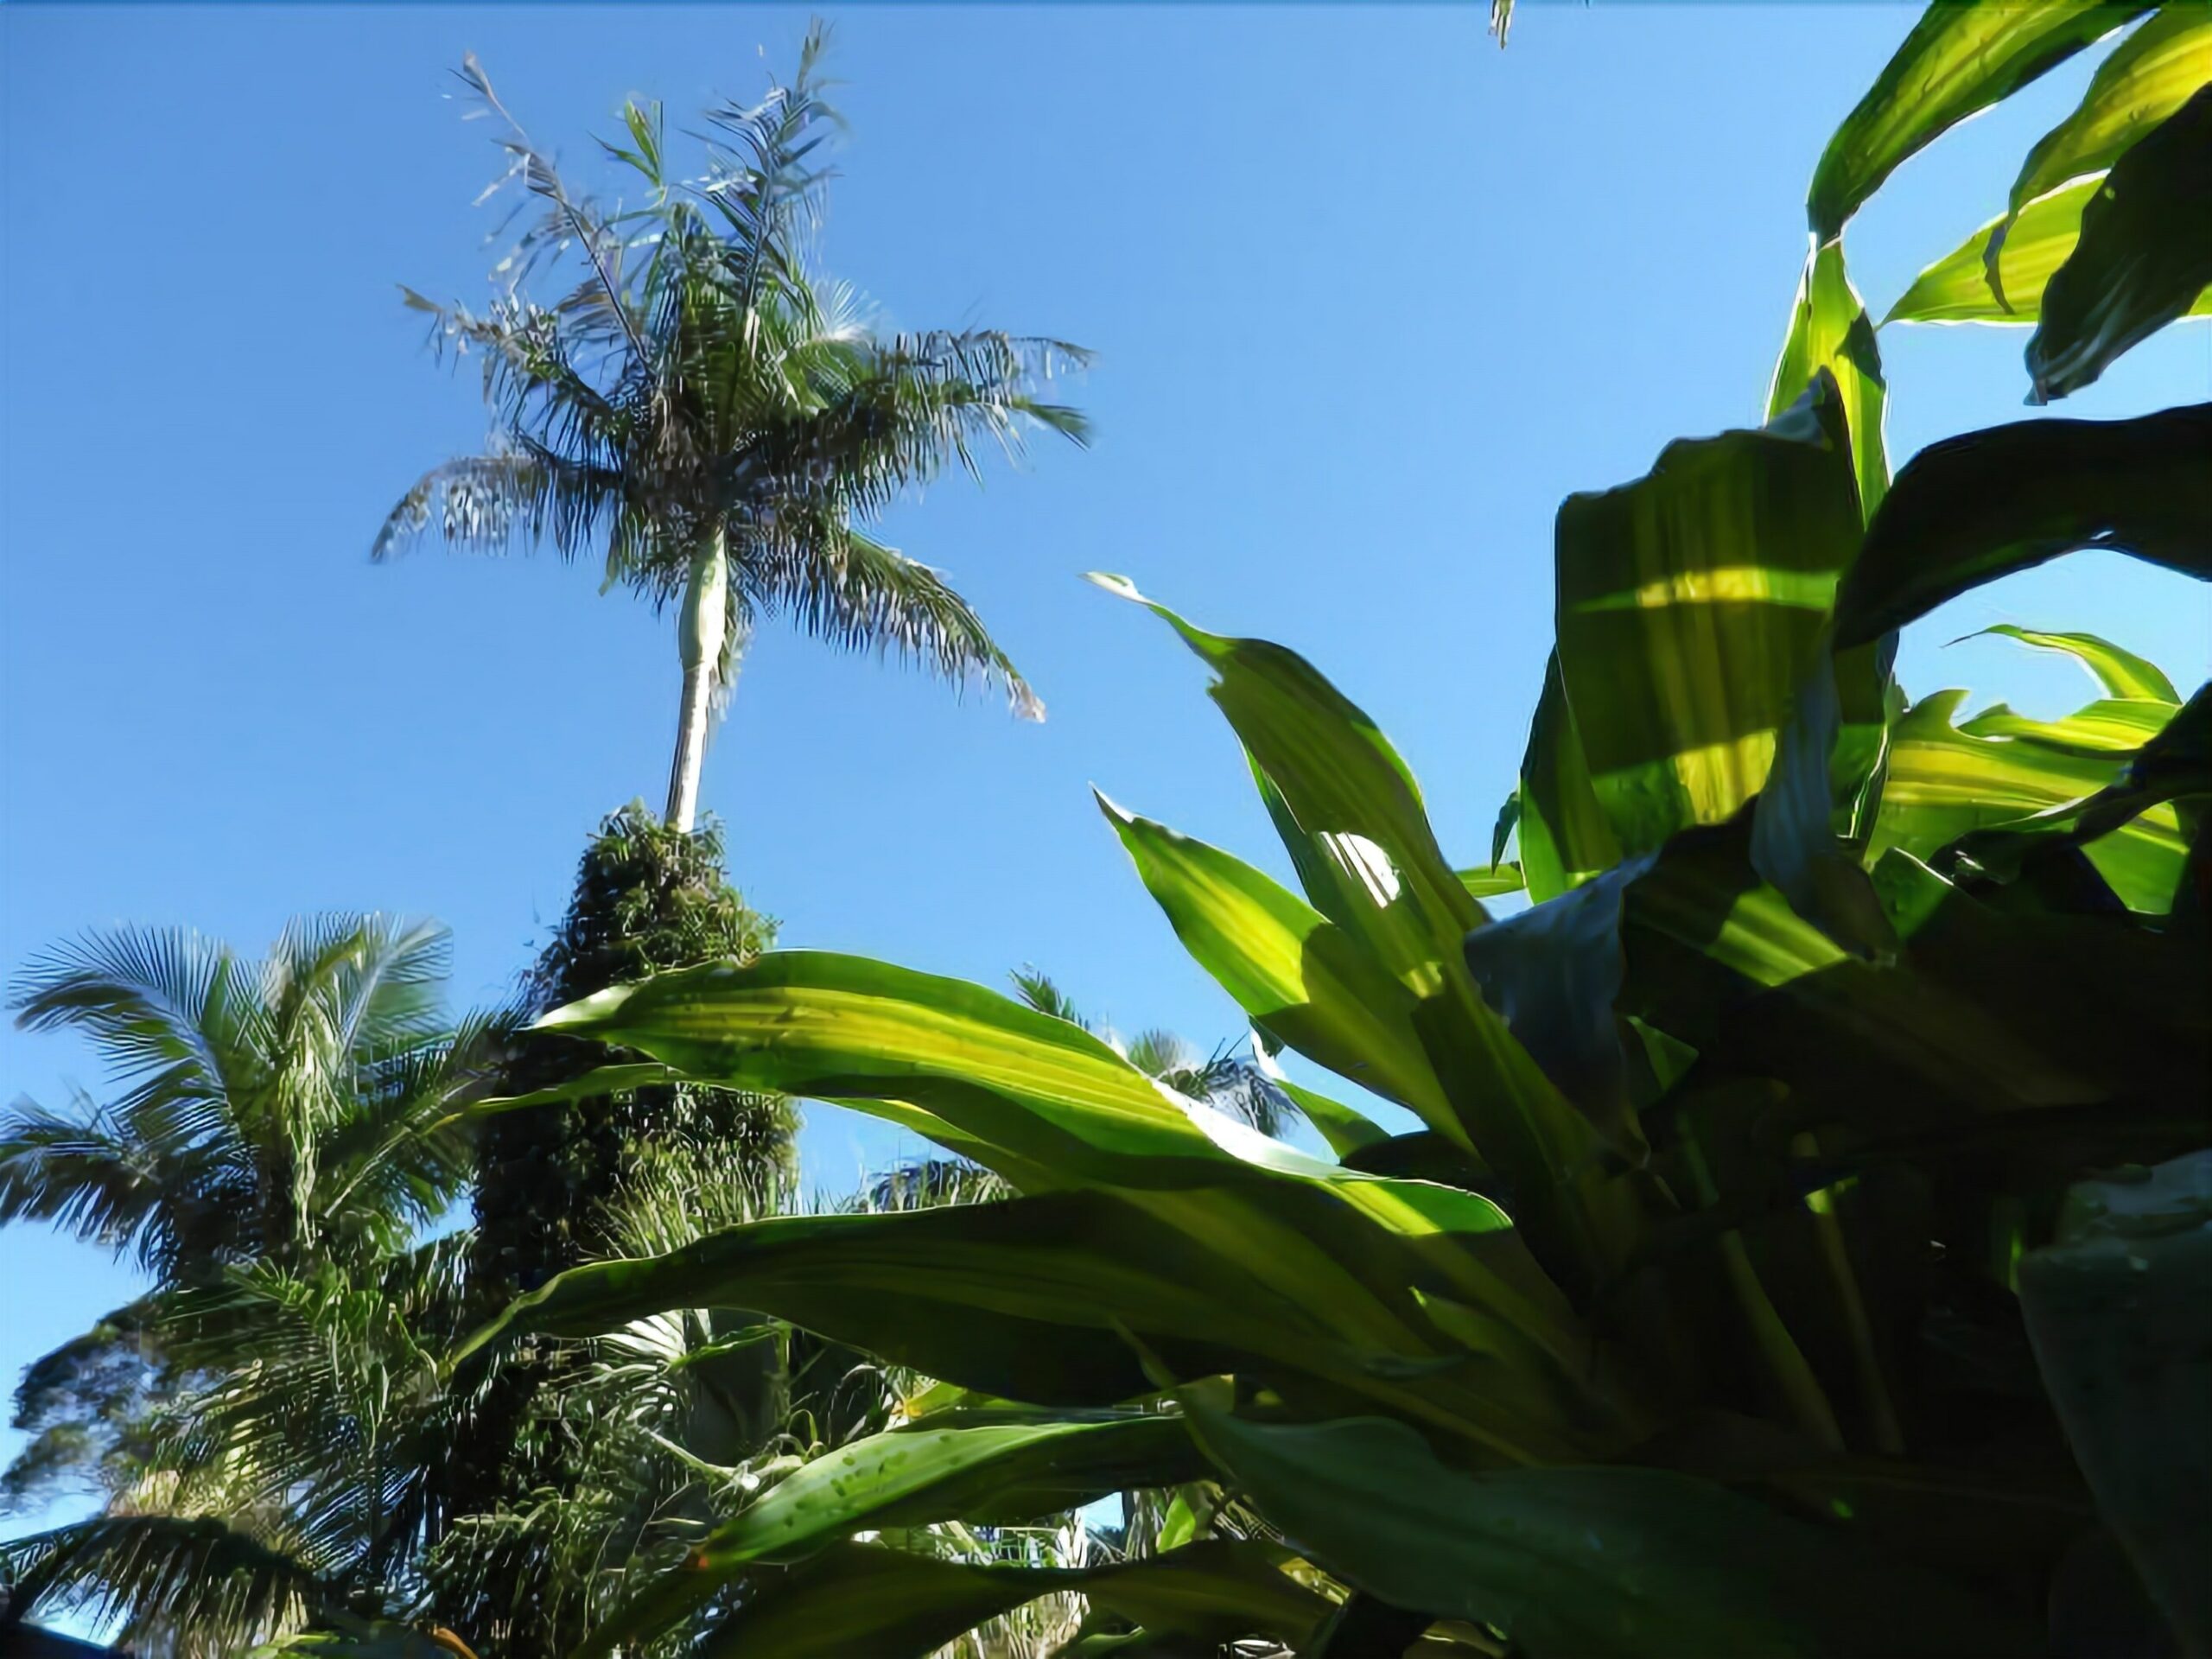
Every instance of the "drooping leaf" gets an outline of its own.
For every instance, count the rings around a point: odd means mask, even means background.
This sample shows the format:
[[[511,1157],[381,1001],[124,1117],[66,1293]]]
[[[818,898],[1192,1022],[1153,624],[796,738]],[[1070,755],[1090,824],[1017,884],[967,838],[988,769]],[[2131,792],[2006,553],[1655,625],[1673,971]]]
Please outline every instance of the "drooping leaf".
[[[1953,721],[1965,692],[1947,690],[1920,700],[1899,720],[1893,730],[1882,800],[1867,853],[1870,863],[1894,847],[1925,861],[1969,834],[2019,824],[2086,802],[2120,779],[2125,756],[2045,742],[2031,735],[1976,736]],[[2162,912],[2171,906],[2187,849],[2171,807],[2147,803],[2147,810],[2107,829],[2088,849],[2092,860],[2125,903],[2137,910]],[[2049,829],[2071,828],[2048,818],[2043,819]]]
[[[2104,186],[2103,175],[2064,186],[2025,205],[2008,226],[2003,215],[1982,226],[1955,250],[1923,270],[1884,318],[1884,327],[1892,323],[1976,323],[2027,326],[2039,322],[2050,279],[2071,256],[2079,240],[2083,210]],[[2190,315],[2212,315],[2212,289],[2209,289],[2190,305]],[[2006,232],[1996,257],[1996,278],[1990,277],[1990,251],[2000,231]]]
[[[725,1230],[663,1256],[578,1267],[517,1301],[462,1349],[453,1363],[523,1332],[589,1335],[676,1307],[728,1305],[778,1317],[986,1395],[1058,1405],[1107,1405],[1143,1392],[1143,1379],[1121,1331],[1139,1335],[1184,1375],[1255,1370],[1290,1390],[1305,1376],[1422,1415],[1491,1457],[1508,1447],[1625,1445],[1638,1420],[1611,1378],[1591,1374],[1586,1335],[1505,1232],[1478,1244],[1437,1232],[1414,1237],[1377,1227],[1315,1189],[1292,1185],[1260,1192],[1196,1188],[1181,1195],[1068,1192],[932,1210],[857,1216],[779,1217]],[[1428,1313],[1423,1296],[1463,1306],[1494,1363],[1465,1363],[1465,1331],[1444,1331]],[[1344,1172],[1347,1178],[1458,1211],[1473,1194]]]
[[[2212,1153],[2198,1152],[2159,1166],[2082,1182],[2070,1191],[2051,1245],[2029,1253],[2019,1264],[2019,1295],[2040,1370],[2106,1522],[2120,1536],[2145,1585],[2188,1652],[2212,1649],[2212,1586],[2201,1565],[2212,1548],[2212,1424],[2202,1405],[2212,1388]]]
[[[1671,444],[1646,477],[1605,493],[1571,496],[1560,510],[1557,530],[1558,654],[1564,689],[1598,799],[1625,856],[1653,850],[1680,828],[1726,819],[1760,789],[1840,576],[1857,551],[1862,519],[1841,403],[1832,378],[1823,374],[1810,393],[1767,427]]]
[[[2056,632],[2031,630],[2009,624],[1996,624],[1973,637],[1993,634],[2011,639],[2032,648],[2060,652],[2075,657],[2094,677],[2109,699],[2152,700],[2178,705],[2182,699],[2171,679],[2156,664],[2098,636],[2084,632]]]
[[[2178,704],[2149,698],[2107,698],[2088,704],[2069,715],[2045,721],[2020,715],[2004,704],[1997,704],[1959,723],[1958,730],[1974,737],[2026,739],[2037,745],[2084,756],[2132,753],[2157,735],[2171,721]]]
[[[1985,1611],[1944,1584],[1706,1482],[1647,1468],[1550,1468],[1467,1477],[1444,1465],[1413,1429],[1382,1419],[1348,1419],[1318,1424],[1262,1424],[1186,1397],[1194,1437],[1268,1517],[1319,1564],[1385,1603],[1491,1625],[1531,1658],[1752,1652],[1797,1655],[2037,1651],[2037,1633]]]
[[[2208,86],[2119,158],[2084,209],[2076,248],[2045,285],[2039,323],[2025,350],[2034,404],[2046,403],[2093,384],[2115,359],[2166,324],[2188,313],[2212,282],[2212,86]]]
[[[948,1560],[877,1547],[840,1545],[797,1572],[764,1584],[711,1634],[702,1652],[712,1659],[842,1659],[865,1652],[874,1659],[920,1659],[982,1622],[1046,1594],[1077,1592],[1152,1629],[1179,1630],[1217,1642],[1256,1635],[1296,1642],[1327,1611],[1325,1600],[1272,1567],[1260,1546],[1224,1541],[1198,1543],[1142,1560],[1086,1569],[1052,1569]]]
[[[1962,435],[1929,446],[1900,472],[1836,598],[1838,645],[1858,645],[1906,624],[1972,588],[2080,548],[2122,551],[2199,578],[2212,578],[2212,471],[2202,460],[2212,449],[2212,403],[2174,409],[2126,421],[2029,420]]]
[[[2001,0],[1968,0],[1928,8],[1874,83],[1833,136],[1818,165],[1808,194],[1808,220],[1818,240],[1832,239],[1897,165],[1956,124],[1998,102],[2150,8],[2145,0],[2100,4],[2097,0],[2056,0],[2052,3],[2021,7]]]
[[[2177,110],[2201,86],[2212,83],[2212,13],[2197,4],[2161,6],[2101,62],[2079,106],[2031,149],[2012,187],[2007,213],[2016,218],[2027,203],[2070,181],[2108,169],[2126,149]],[[2005,239],[2001,224],[1993,252]]]
[[[1851,446],[1862,518],[1871,519],[1888,486],[1889,474],[1884,431],[1886,391],[1875,334],[1863,303],[1847,277],[1840,239],[1820,244],[1809,256],[1794,304],[1791,325],[1771,380],[1766,411],[1770,422],[1782,416],[1810,389],[1823,369],[1835,383]]]
[[[1268,641],[1218,636],[1197,628],[1120,577],[1093,575],[1093,582],[1161,616],[1218,677],[1210,690],[1289,818],[1277,822],[1315,907],[1351,931],[1368,938],[1377,955],[1400,974],[1455,955],[1458,938],[1484,919],[1481,909],[1455,877],[1436,842],[1410,769],[1370,718],[1299,655]]]
[[[802,1561],[861,1531],[958,1519],[1012,1522],[1076,1508],[1112,1492],[1192,1479],[1202,1465],[1179,1420],[1156,1413],[1107,1414],[1073,1420],[1036,1414],[952,1412],[835,1447],[804,1464],[698,1542],[674,1570],[652,1580],[595,1630],[586,1651],[601,1652],[662,1634],[751,1568]]]
[[[1356,938],[1261,873],[1229,855],[1117,807],[1101,795],[1098,802],[1185,947],[1257,1025],[1308,1058],[1410,1109],[1436,1128],[1457,1125],[1413,1025],[1417,997]]]
[[[1408,767],[1368,718],[1301,658],[1267,641],[1227,639],[1198,630],[1118,578],[1093,579],[1160,615],[1219,676],[1211,692],[1246,746],[1263,799],[1316,909],[1356,936],[1421,999],[1414,1020],[1425,1052],[1457,1119],[1449,1130],[1496,1170],[1516,1197],[1519,1224],[1549,1270],[1580,1294],[1620,1260],[1639,1221],[1630,1201],[1607,1186],[1592,1127],[1573,1110],[1481,999],[1459,951],[1460,938],[1488,918],[1443,859]]]

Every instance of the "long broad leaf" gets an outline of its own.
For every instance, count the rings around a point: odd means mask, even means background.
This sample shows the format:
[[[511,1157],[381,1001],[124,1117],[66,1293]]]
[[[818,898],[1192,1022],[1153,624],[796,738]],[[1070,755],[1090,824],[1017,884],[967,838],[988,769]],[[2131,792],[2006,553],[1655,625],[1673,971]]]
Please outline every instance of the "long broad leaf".
[[[2137,141],[2177,110],[2200,87],[2212,81],[2212,10],[2193,3],[2163,6],[2129,35],[2099,66],[2079,106],[2031,149],[2012,187],[2007,218],[2016,218],[2027,203],[2068,182],[2107,169]],[[1992,248],[2005,240],[2002,226]]]
[[[2212,282],[2212,86],[2207,86],[2119,159],[2083,211],[2080,237],[2074,251],[2045,286],[2040,322],[2025,351],[2034,403],[2043,404],[2093,384],[2113,360],[2164,325],[2188,313]]]
[[[1586,881],[1620,861],[1621,847],[1594,790],[1554,650],[1548,662],[1545,678],[1522,761],[1518,833],[1529,896],[1540,903]]]
[[[2171,678],[2156,664],[2096,635],[2076,632],[2063,632],[2033,630],[2010,624],[1998,624],[1980,632],[2010,639],[2031,648],[2063,652],[2079,660],[2110,699],[2156,700],[2177,706],[2182,698]]]
[[[876,1547],[839,1546],[796,1573],[764,1584],[711,1634],[702,1652],[712,1659],[844,1659],[864,1653],[874,1659],[920,1659],[980,1623],[1047,1594],[1079,1592],[1150,1630],[1174,1631],[1210,1646],[1240,1637],[1265,1636],[1295,1643],[1326,1613],[1328,1603],[1272,1566],[1262,1545],[1214,1541],[1198,1543],[1147,1559],[1086,1569],[1055,1569],[948,1560]]]
[[[1376,1418],[1306,1425],[1257,1424],[1195,1400],[1186,1402],[1194,1436],[1269,1520],[1331,1572],[1389,1604],[1492,1625],[1532,1659],[1715,1653],[1854,1656],[1874,1652],[1939,1655],[2040,1651],[2038,1632],[1984,1611],[1943,1584],[1705,1482],[1657,1471],[1626,1468],[1554,1468],[1470,1478],[1445,1466],[1411,1428]]]
[[[2009,827],[2085,803],[2120,780],[2124,756],[2022,732],[2011,736],[1978,735],[1967,728],[1987,721],[1953,722],[1965,692],[1946,691],[1927,696],[1907,711],[1893,729],[1884,792],[1868,851],[1870,862],[1894,848],[1924,861],[1974,832]],[[2113,827],[2088,849],[2092,859],[2124,902],[2138,911],[2163,912],[2171,906],[2187,850],[2172,808],[2148,803],[2143,813]]]
[[[1999,0],[1967,0],[1929,7],[1875,82],[1834,134],[1820,161],[1808,194],[1808,220],[1817,238],[1832,239],[1897,165],[1951,127],[1996,103],[2147,10],[2145,0],[2054,0],[2031,7]]]
[[[1357,938],[1258,871],[1217,849],[1121,809],[1101,796],[1098,803],[1185,948],[1258,1026],[1305,1056],[1413,1110],[1440,1132],[1463,1135],[1414,1029],[1417,997]]]
[[[1809,395],[1767,427],[1669,445],[1648,476],[1605,493],[1570,497],[1559,512],[1556,536],[1559,658],[1564,689],[1596,796],[1626,856],[1654,850],[1679,829],[1728,819],[1762,787],[1801,677],[1810,665],[1838,581],[1857,551],[1862,520],[1843,407],[1832,378],[1823,373]]]
[[[1016,1522],[1077,1507],[1116,1491],[1173,1484],[1195,1477],[1202,1463],[1179,1420],[1158,1414],[1112,1414],[1088,1419],[949,1413],[836,1447],[804,1464],[699,1542],[674,1571],[649,1584],[595,1630],[587,1652],[601,1652],[662,1634],[751,1568],[801,1561],[861,1531],[948,1521]]]
[[[2028,203],[2012,219],[2001,215],[1984,225],[1957,248],[1922,271],[1885,316],[1883,323],[1976,323],[2027,326],[2038,323],[2050,278],[2071,257],[2080,238],[2083,210],[2105,186],[2103,174],[2063,187]],[[2212,288],[2197,295],[2187,314],[2196,316],[2212,315]]]
[[[2212,578],[2212,470],[2202,461],[2212,450],[2212,403],[2174,409],[2120,423],[2034,419],[1968,434],[1929,446],[1900,472],[1836,598],[1838,644],[1859,644],[1909,623],[1962,592],[2074,550],[2097,549],[2125,552],[2198,578]]]
[[[454,1363],[523,1332],[589,1335],[678,1306],[729,1306],[776,1316],[986,1395],[1058,1405],[1105,1405],[1144,1391],[1143,1377],[1120,1332],[1139,1335],[1184,1375],[1250,1370],[1294,1393],[1301,1377],[1416,1415],[1465,1440],[1477,1458],[1512,1462],[1573,1446],[1624,1446],[1641,1419],[1612,1377],[1591,1371],[1589,1340],[1506,1232],[1493,1235],[1482,1254],[1440,1234],[1413,1239],[1373,1224],[1315,1189],[1289,1185],[1268,1190],[1197,1189],[1164,1216],[1154,1196],[1079,1192],[929,1211],[860,1216],[781,1217],[728,1230],[663,1256],[572,1268],[515,1303],[461,1350]],[[1374,1184],[1450,1193],[1418,1181]],[[1459,1310],[1440,1325],[1436,1306]]]

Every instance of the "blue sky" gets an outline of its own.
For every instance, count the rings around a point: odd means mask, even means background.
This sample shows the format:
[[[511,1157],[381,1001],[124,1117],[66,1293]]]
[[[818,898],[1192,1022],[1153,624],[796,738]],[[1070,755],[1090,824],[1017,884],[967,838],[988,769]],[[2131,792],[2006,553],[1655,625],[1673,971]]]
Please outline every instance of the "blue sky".
[[[1802,192],[1822,143],[1910,22],[1891,5],[1527,7],[1501,54],[1474,7],[868,7],[832,10],[849,139],[823,250],[894,326],[982,324],[1070,337],[1100,354],[1076,395],[1098,423],[1093,453],[1042,444],[1025,469],[943,483],[888,523],[889,539],[954,575],[1051,705],[1045,726],[1015,724],[997,703],[769,630],[709,758],[703,801],[728,823],[734,875],[794,944],[857,950],[987,982],[1031,962],[1121,1026],[1166,1023],[1207,1044],[1237,1030],[1234,1010],[1176,947],[1092,805],[1088,787],[1276,868],[1281,861],[1197,664],[1154,620],[1077,582],[1085,569],[1122,570],[1209,627],[1277,638],[1311,656],[1390,731],[1421,779],[1447,849],[1475,857],[1514,776],[1550,633],[1549,524],[1561,496],[1640,474],[1667,440],[1756,420],[1804,248]],[[498,997],[560,912],[584,835],[605,810],[663,789],[677,679],[667,623],[553,561],[366,563],[375,526],[418,473],[484,437],[474,380],[435,368],[394,284],[481,298],[492,213],[469,206],[499,161],[446,71],[474,48],[524,123],[585,176],[626,93],[661,97],[677,121],[791,63],[803,10],[573,7],[2,7],[5,430],[0,447],[0,971],[79,929],[123,921],[188,924],[257,950],[296,912],[364,906],[439,916],[455,928],[457,997]],[[2212,641],[2200,592],[2118,558],[2078,559],[1975,594],[1915,630],[1900,660],[1911,691],[1960,683],[2046,714],[2088,699],[2078,670],[1995,641],[1942,643],[1996,620],[2101,632],[2197,680]],[[1853,274],[1877,310],[2001,204],[2020,155],[2080,92],[2088,58],[1908,164],[1850,232]],[[1951,432],[2023,416],[2022,332],[1928,328],[1886,334],[1893,459]],[[129,1294],[130,1276],[94,1251],[22,1228],[0,1234],[0,1373],[17,1367]],[[2212,330],[2158,339],[2057,413],[2112,416],[2208,395]],[[51,1097],[99,1074],[72,1041],[0,1033],[0,1090]],[[805,1143],[812,1177],[835,1186],[900,1147],[823,1111]]]

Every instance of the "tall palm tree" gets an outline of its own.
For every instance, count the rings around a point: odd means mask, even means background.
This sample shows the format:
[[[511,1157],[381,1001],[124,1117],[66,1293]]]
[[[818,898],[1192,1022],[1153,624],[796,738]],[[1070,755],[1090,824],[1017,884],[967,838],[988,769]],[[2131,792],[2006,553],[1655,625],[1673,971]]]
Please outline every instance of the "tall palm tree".
[[[1001,682],[1019,714],[1039,716],[1042,707],[966,601],[936,572],[873,538],[858,525],[955,462],[974,474],[985,441],[1014,453],[1033,425],[1085,442],[1084,416],[1039,394],[1045,381],[1087,356],[1067,343],[982,330],[880,335],[866,326],[849,290],[814,274],[811,242],[828,173],[817,154],[836,116],[823,99],[818,67],[827,36],[818,24],[807,35],[796,78],[757,105],[709,110],[704,173],[690,180],[670,175],[660,106],[625,106],[629,143],[604,148],[645,181],[644,205],[611,211],[575,194],[507,111],[472,55],[460,73],[473,93],[503,124],[510,174],[545,207],[501,267],[506,290],[483,315],[407,295],[433,318],[440,347],[480,353],[496,433],[489,451],[432,469],[401,499],[375,542],[378,560],[432,529],[454,547],[486,551],[549,543],[564,560],[590,550],[603,557],[605,579],[662,607],[675,600],[683,692],[667,796],[667,822],[686,830],[693,824],[711,709],[728,696],[756,619],[781,611],[831,643],[895,652],[949,678]],[[520,284],[566,256],[582,262],[582,282],[548,307],[525,297]]]

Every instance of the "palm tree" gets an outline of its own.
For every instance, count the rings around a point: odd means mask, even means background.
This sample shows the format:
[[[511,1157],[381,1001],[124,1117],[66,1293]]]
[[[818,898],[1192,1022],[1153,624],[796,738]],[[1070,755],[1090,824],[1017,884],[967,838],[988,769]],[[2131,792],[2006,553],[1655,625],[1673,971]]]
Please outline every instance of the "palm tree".
[[[1032,1008],[1094,1033],[1141,1071],[1178,1094],[1219,1110],[1268,1136],[1278,1138],[1300,1114],[1297,1107],[1255,1058],[1248,1058],[1226,1044],[1206,1054],[1178,1033],[1160,1027],[1150,1027],[1127,1037],[1109,1028],[1099,1028],[1048,976],[1026,966],[1009,976],[1018,998]]]
[[[89,1475],[107,1496],[101,1516],[0,1548],[14,1618],[49,1599],[84,1599],[125,1617],[133,1640],[159,1638],[177,1649],[228,1652],[320,1611],[356,1611],[407,1531],[427,1524],[419,1482],[402,1476],[426,1461],[391,1433],[435,1378],[421,1330],[442,1338],[458,1328],[463,1246],[420,1235],[444,1214],[467,1177],[470,1145],[456,1116],[498,1044],[487,1023],[449,1027],[442,1009],[448,944],[442,928],[342,915],[294,923],[261,963],[183,930],[122,930],[62,947],[33,966],[16,998],[22,1026],[81,1030],[110,1064],[119,1093],[54,1109],[23,1101],[0,1113],[0,1223],[39,1220],[135,1257],[154,1282],[146,1294],[33,1367],[17,1419],[37,1433],[10,1474]]]
[[[407,295],[433,318],[440,347],[480,353],[496,435],[489,451],[434,468],[401,499],[375,542],[379,560],[434,527],[451,546],[483,551],[549,543],[565,560],[591,550],[603,558],[605,579],[661,607],[676,600],[683,690],[665,810],[671,826],[691,828],[712,706],[727,697],[756,619],[785,611],[806,631],[837,645],[895,652],[946,677],[1002,683],[1018,714],[1041,715],[1037,699],[965,601],[936,572],[873,538],[857,526],[955,461],[973,474],[985,440],[1014,454],[1032,425],[1086,442],[1084,416],[1038,395],[1041,384],[1087,355],[1067,343],[980,330],[879,336],[865,324],[849,290],[813,274],[810,245],[828,174],[816,156],[836,116],[823,99],[817,69],[827,37],[818,24],[807,34],[796,79],[755,105],[709,110],[704,174],[686,181],[667,172],[660,106],[626,105],[629,144],[604,147],[645,181],[645,205],[611,212],[574,194],[504,107],[473,55],[460,73],[485,109],[503,122],[510,172],[546,209],[502,264],[506,289],[484,315]],[[581,259],[582,283],[548,307],[524,297],[520,283],[567,254]]]

